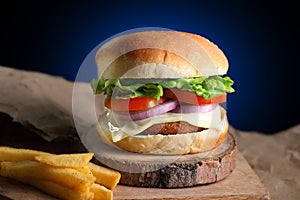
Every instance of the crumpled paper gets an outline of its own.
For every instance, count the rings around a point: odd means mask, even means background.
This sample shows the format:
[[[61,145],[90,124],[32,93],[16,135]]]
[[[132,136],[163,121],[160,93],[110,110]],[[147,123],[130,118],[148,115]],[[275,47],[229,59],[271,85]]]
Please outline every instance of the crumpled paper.
[[[60,77],[51,76],[41,73],[24,71],[3,67],[0,66],[0,111],[9,115],[15,121],[20,123],[32,131],[36,132],[46,140],[51,141],[58,138],[73,137],[76,132],[74,125],[72,114],[72,95],[73,83],[66,80]]]
[[[273,135],[267,135],[256,132],[246,132],[237,130],[231,127],[230,131],[236,136],[237,144],[238,148],[246,159],[250,165],[257,174],[268,189],[273,200],[292,200],[300,198],[300,124],[296,126]]]

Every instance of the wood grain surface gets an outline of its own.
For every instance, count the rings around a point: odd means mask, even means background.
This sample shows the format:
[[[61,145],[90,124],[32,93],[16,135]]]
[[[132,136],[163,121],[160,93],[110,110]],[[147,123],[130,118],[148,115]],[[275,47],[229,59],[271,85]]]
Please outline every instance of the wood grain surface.
[[[117,200],[153,200],[182,199],[189,199],[193,200],[200,199],[208,200],[223,199],[269,199],[269,195],[267,190],[258,177],[253,171],[247,162],[239,152],[238,152],[236,156],[236,167],[234,171],[225,179],[219,182],[210,184],[187,188],[171,189],[150,188],[132,187],[120,185],[114,190],[114,199]]]
[[[225,178],[231,173],[235,166],[236,143],[232,134],[228,134],[225,141],[214,149],[212,151],[194,154],[167,156],[133,153],[118,149],[99,140],[98,151],[92,151],[97,153],[95,155],[101,163],[120,171],[121,175],[120,183],[131,186],[155,188],[173,188],[188,187],[220,181]],[[92,140],[89,136],[88,140]]]

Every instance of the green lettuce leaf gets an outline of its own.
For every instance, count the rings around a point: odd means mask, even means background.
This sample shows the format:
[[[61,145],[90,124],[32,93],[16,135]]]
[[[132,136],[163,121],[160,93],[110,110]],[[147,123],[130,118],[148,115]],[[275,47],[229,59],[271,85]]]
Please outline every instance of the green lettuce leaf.
[[[219,96],[224,93],[231,93],[235,91],[232,87],[234,81],[228,76],[224,77],[218,76],[211,76],[209,77],[180,78],[176,79],[93,79],[91,82],[91,86],[93,90],[94,94],[98,94],[103,93],[109,97],[113,96],[120,99],[133,98],[137,97],[146,96],[159,99],[163,94],[163,88],[175,88],[192,92],[195,92],[198,96],[202,96],[206,99]]]

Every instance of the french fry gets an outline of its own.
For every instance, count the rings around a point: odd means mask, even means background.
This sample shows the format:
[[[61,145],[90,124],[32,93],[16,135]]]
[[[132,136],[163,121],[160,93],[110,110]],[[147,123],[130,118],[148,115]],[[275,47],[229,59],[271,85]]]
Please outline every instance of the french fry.
[[[71,189],[49,181],[43,180],[30,179],[27,183],[49,194],[62,199],[69,200],[90,200],[94,199],[94,194],[92,191],[88,190],[85,192],[79,192]]]
[[[121,177],[121,174],[118,172],[114,170],[99,166],[93,163],[89,162],[88,165],[88,166],[91,170],[93,174],[96,178],[96,180],[95,182],[108,188],[111,189],[115,188],[119,181]]]
[[[114,170],[94,164],[90,162],[94,154],[90,153],[64,154],[57,155],[40,151],[25,149],[20,149],[0,146],[0,175],[18,180],[31,185],[47,193],[62,199],[71,200],[90,200],[94,199],[99,200],[113,200],[113,194],[112,189],[116,187],[121,177],[120,173]]]
[[[85,166],[81,167],[75,169],[87,175],[92,175],[92,173],[89,167],[88,166]]]
[[[9,162],[2,162],[0,166],[0,175],[3,176],[13,178],[19,180],[24,180],[25,183],[32,179],[51,181],[75,190],[77,191],[81,191],[85,192],[92,184],[95,180],[95,177],[91,174],[88,175],[79,171],[75,169],[69,168],[59,168],[53,167],[34,161],[25,161],[21,162],[15,162],[17,163]]]
[[[107,189],[107,188],[101,185],[94,183],[93,185],[92,183],[91,190],[94,194],[94,200],[112,200],[113,198],[113,194],[112,190]]]
[[[39,161],[39,162],[54,166],[59,167],[79,168],[80,167],[86,166],[92,158],[94,154],[92,153],[78,153],[76,154],[62,154],[58,155],[52,154],[46,155],[48,154],[43,154],[35,156],[35,160]]]
[[[22,149],[14,148],[10,147],[0,146],[0,162],[7,161],[14,162],[18,162],[28,160],[34,160],[34,157],[39,155],[43,155],[45,156],[50,155],[49,153],[33,150],[26,149]]]

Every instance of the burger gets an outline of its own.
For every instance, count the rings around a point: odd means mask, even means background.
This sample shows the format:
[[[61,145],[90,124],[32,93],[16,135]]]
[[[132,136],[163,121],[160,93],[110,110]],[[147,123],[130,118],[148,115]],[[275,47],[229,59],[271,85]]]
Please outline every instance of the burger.
[[[143,31],[119,36],[112,39],[99,48],[95,58],[98,71],[98,78],[92,80],[91,84],[94,94],[102,94],[105,108],[99,117],[97,131],[103,140],[114,147],[131,152],[147,154],[156,154],[169,155],[188,154],[204,152],[211,150],[225,141],[229,126],[224,105],[228,93],[234,92],[232,79],[225,75],[229,69],[228,60],[220,48],[209,40],[199,35],[185,32],[173,31]]]

